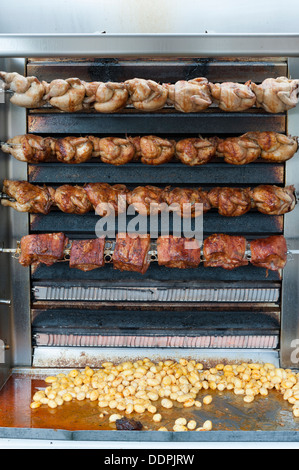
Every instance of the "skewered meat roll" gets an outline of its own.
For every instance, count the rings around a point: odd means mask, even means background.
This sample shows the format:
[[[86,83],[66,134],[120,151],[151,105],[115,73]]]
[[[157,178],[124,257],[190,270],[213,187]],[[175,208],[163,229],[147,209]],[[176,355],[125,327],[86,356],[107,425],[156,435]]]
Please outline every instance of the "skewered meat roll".
[[[129,162],[134,158],[136,150],[134,144],[127,139],[125,139],[114,137],[107,137],[105,138],[99,139],[98,144],[97,150],[103,162],[115,165],[121,165],[125,164]]]
[[[224,139],[218,139],[217,150],[217,156],[223,157],[226,163],[237,165],[242,165],[250,163],[256,160],[261,154],[261,149],[259,145],[255,141],[251,139],[245,134],[239,137],[235,137]]]
[[[295,190],[295,186],[288,186],[284,188],[279,187],[274,185],[261,185],[254,188],[251,192],[252,198],[259,212],[269,215],[280,215],[284,214],[293,210],[296,204]]]
[[[85,272],[93,270],[104,266],[105,262],[104,263],[105,238],[96,238],[98,239],[86,240],[73,240],[71,246],[69,264],[70,268],[75,268],[81,270]]]
[[[4,180],[3,187],[3,192],[16,201],[11,201],[7,199],[1,199],[1,205],[11,207],[20,212],[48,214],[54,203],[55,191],[53,188],[44,186],[43,187],[31,184],[25,181],[16,181]]]
[[[173,205],[174,212],[179,213],[183,217],[192,217],[196,217],[208,211],[211,207],[208,196],[208,193],[200,188],[196,189],[175,187],[177,188],[166,187],[163,192],[163,199],[169,206]],[[198,206],[202,203],[202,208]]]
[[[10,102],[18,106],[29,108],[36,108],[40,107],[44,105],[46,101],[44,98],[45,90],[44,84],[39,81],[36,77],[25,77],[17,73],[12,73],[0,72],[0,78],[4,80],[5,85],[5,89],[11,90],[13,94],[10,99]]]
[[[150,135],[148,136],[144,136],[140,138],[140,144],[141,162],[145,164],[152,165],[159,165],[171,161],[174,156],[175,152],[175,144],[173,140],[163,139],[156,136]]]
[[[144,216],[151,215],[159,213],[161,209],[160,205],[164,202],[163,197],[163,189],[153,186],[148,185],[146,186],[138,186],[128,193],[128,204],[134,206],[135,210],[140,214]]]
[[[204,258],[204,267],[219,267],[230,270],[242,266],[248,265],[248,261],[246,258],[246,239],[241,236],[232,236],[224,234],[213,234],[204,240],[203,250]]]
[[[219,187],[215,187],[208,192],[208,195],[211,206],[218,209],[219,214],[225,216],[229,217],[233,217],[240,216],[246,213],[252,208],[253,204],[252,204],[250,188],[239,188]]]
[[[287,136],[274,132],[247,132],[244,136],[252,140],[258,144],[261,150],[261,157],[265,160],[276,162],[283,162],[289,160],[294,154],[297,151],[298,147],[297,139],[295,137]]]
[[[49,137],[45,138],[38,136],[30,134],[16,136],[4,143],[1,148],[3,152],[8,153],[18,160],[23,162],[34,163],[46,162],[51,160],[54,154],[55,144],[55,139]]]
[[[55,192],[54,201],[56,205],[62,212],[67,213],[77,214],[81,215],[91,211],[92,205],[88,198],[86,191],[81,187],[76,185],[74,186],[66,184],[57,188]]]
[[[209,162],[215,154],[217,148],[215,139],[207,139],[199,137],[197,138],[188,138],[180,140],[176,144],[176,154],[181,162],[187,165],[193,166],[205,164]]]
[[[76,164],[82,163],[89,160],[91,157],[93,149],[93,146],[88,137],[73,137],[69,136],[71,137],[66,137],[56,140],[55,147],[55,151],[57,159],[63,163]]]
[[[285,267],[287,260],[287,246],[285,238],[281,235],[274,235],[266,238],[254,240],[250,242],[251,258],[251,262],[253,265],[275,271],[279,269],[283,269]]]
[[[85,88],[86,96],[83,104],[85,108],[94,107],[95,110],[102,113],[114,113],[119,111],[125,107],[127,103],[129,95],[126,87],[124,83],[109,82],[105,83],[101,82],[90,82],[92,83],[82,82]]]
[[[275,79],[271,78],[265,79],[259,86],[254,83],[251,83],[251,88],[256,96],[256,106],[264,108],[268,113],[279,113],[284,112],[296,106],[298,102],[299,86],[299,80],[292,80],[285,77],[279,77]]]
[[[128,80],[125,83],[125,84],[129,93],[129,103],[132,103],[135,108],[139,110],[146,111],[152,111],[157,110],[161,108],[165,105],[167,99],[168,93],[166,88],[152,80],[148,80],[137,78],[134,79]]]
[[[85,88],[83,84],[80,79],[76,78],[70,78],[65,80],[59,79],[54,80],[49,83],[42,81],[45,89],[45,94],[43,98],[46,101],[52,106],[61,110],[65,112],[74,112],[79,111],[83,109],[83,101],[85,97]]]
[[[128,190],[125,185],[118,184],[114,185],[110,185],[106,183],[90,183],[86,185],[85,184],[84,189],[88,197],[88,198],[97,214],[101,216],[105,216],[110,214],[114,212],[115,214],[122,213],[126,211],[127,203],[127,198]]]
[[[165,266],[169,268],[180,268],[178,269],[194,268],[198,267],[201,261],[201,246],[197,239],[176,237],[171,235],[167,236],[160,236],[157,240],[157,248],[158,264],[161,266]]]
[[[167,102],[172,105],[178,110],[185,113],[198,112],[202,111],[208,108],[212,103],[211,95],[208,80],[205,78],[200,77],[188,81],[182,80],[178,81],[174,84],[163,84],[168,91],[168,97]]]
[[[113,255],[113,267],[122,271],[131,271],[138,272],[144,275],[150,264],[148,253],[150,249],[150,235],[142,235],[118,234],[116,237],[116,242]]]
[[[37,264],[41,263],[49,266],[55,263],[55,262],[64,258],[64,251],[67,245],[68,240],[63,233],[54,233],[49,234],[28,235],[21,238],[21,255],[19,259],[19,263],[24,266],[27,267],[33,264]]]
[[[213,99],[217,103],[219,108],[227,112],[239,112],[244,111],[255,105],[256,97],[250,87],[250,80],[244,84],[235,83],[231,82],[217,83],[215,84],[209,83],[210,88]]]

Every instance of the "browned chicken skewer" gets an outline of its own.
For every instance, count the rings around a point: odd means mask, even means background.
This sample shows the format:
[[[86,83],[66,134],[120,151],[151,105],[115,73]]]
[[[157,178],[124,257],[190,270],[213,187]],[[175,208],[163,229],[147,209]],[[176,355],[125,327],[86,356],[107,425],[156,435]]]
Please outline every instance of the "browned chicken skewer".
[[[64,163],[76,164],[85,162],[94,157],[100,158],[102,162],[114,165],[120,165],[139,160],[144,164],[157,165],[167,163],[176,158],[186,165],[195,166],[208,163],[215,156],[222,158],[229,164],[240,165],[247,164],[254,161],[258,158],[276,162],[283,162],[293,157],[298,147],[297,138],[269,131],[271,132],[249,132],[238,137],[231,137],[224,139],[216,137],[207,138],[197,137],[188,138],[176,141],[155,136],[129,137],[125,138],[113,137],[106,137],[102,138],[94,136],[78,137],[66,137],[58,139],[27,134],[15,137],[1,144],[2,151],[10,154],[22,162],[36,163],[56,160]]]
[[[180,80],[173,84],[160,84],[152,80],[134,78],[125,82],[86,82],[78,78],[56,79],[48,83],[44,81],[40,82],[36,77],[25,77],[17,73],[0,72],[0,77],[4,80],[5,88],[13,92],[11,102],[16,105],[28,108],[36,108],[41,107],[46,103],[64,112],[75,112],[84,109],[93,109],[98,112],[107,113],[114,113],[124,108],[127,104],[131,104],[139,110],[152,111],[162,108],[165,104],[172,105],[179,111],[186,113],[200,112],[206,109],[211,105],[214,98],[221,109],[230,112],[243,111],[253,106],[262,107],[269,113],[280,113],[292,108],[298,104],[298,91],[299,80],[291,80],[286,77],[268,78],[258,85],[249,81],[243,84],[228,82],[212,84],[205,77],[200,77],[189,80]]]
[[[2,204],[13,208],[20,212],[30,212],[47,214],[53,206],[58,207],[62,212],[78,214],[84,214],[93,209],[101,216],[112,214],[124,213],[130,205],[140,214],[144,216],[153,215],[168,210],[173,212],[183,217],[197,217],[213,208],[217,209],[220,215],[231,217],[241,216],[253,208],[264,214],[273,215],[280,215],[285,214],[293,210],[296,204],[296,195],[294,186],[281,187],[274,185],[260,185],[254,188],[243,188],[215,187],[206,192],[200,188],[185,188],[168,186],[164,188],[149,185],[136,187],[130,191],[126,186],[121,184],[111,185],[107,183],[90,183],[82,187],[75,185],[63,185],[55,189],[51,187],[42,187],[23,181],[16,181],[4,180],[3,192],[8,198],[2,197]]]

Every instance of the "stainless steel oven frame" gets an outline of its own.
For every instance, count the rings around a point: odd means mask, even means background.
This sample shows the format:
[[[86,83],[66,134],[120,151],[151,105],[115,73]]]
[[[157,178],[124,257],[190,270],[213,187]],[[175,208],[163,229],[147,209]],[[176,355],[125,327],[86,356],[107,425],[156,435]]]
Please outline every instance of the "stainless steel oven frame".
[[[169,57],[287,57],[289,74],[293,78],[299,78],[299,34],[293,34],[170,34],[110,34],[83,34],[45,35],[1,34],[0,39],[0,70],[24,72],[27,57]],[[32,367],[32,348],[30,306],[30,273],[9,257],[1,256],[0,261],[0,359],[0,388],[4,384],[13,370],[26,369]],[[298,369],[299,355],[299,256],[294,255],[284,270],[282,285],[282,303],[280,345],[279,352],[259,351],[248,350],[244,353],[246,357],[271,360],[282,367]],[[0,205],[0,242],[13,246],[29,230],[29,215],[4,210]],[[18,134],[26,134],[26,110],[13,106],[6,100],[5,104],[0,105],[0,140],[4,140]],[[27,179],[27,165],[1,154],[0,163],[1,178]],[[298,209],[284,216],[284,233],[290,248],[299,250],[299,224]],[[297,156],[286,163],[286,185],[293,184],[299,191],[299,160]],[[288,134],[299,135],[299,106],[288,112],[287,126]],[[240,357],[241,351],[214,351],[208,350],[209,358],[214,354]],[[118,350],[106,351],[98,351],[99,355],[117,357]],[[134,357],[137,351],[128,349],[125,356]],[[159,351],[144,351],[145,354],[157,356]],[[178,357],[184,355],[186,350],[172,352]],[[198,356],[208,351],[194,351]]]

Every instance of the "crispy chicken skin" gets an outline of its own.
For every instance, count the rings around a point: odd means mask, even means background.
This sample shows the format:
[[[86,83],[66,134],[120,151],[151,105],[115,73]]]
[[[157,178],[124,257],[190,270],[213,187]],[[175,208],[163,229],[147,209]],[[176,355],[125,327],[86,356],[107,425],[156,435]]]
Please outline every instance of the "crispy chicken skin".
[[[13,94],[10,99],[10,102],[18,106],[28,108],[38,108],[44,105],[46,101],[44,98],[45,90],[44,84],[39,81],[36,77],[25,77],[19,74],[14,72],[12,73],[0,72],[0,77],[4,82],[5,88],[13,92]]]
[[[293,210],[296,204],[295,187],[293,186],[288,186],[283,188],[273,185],[261,185],[254,188],[251,192],[251,196],[259,212],[269,215],[280,215],[285,214]]]
[[[287,260],[287,246],[285,238],[281,235],[274,235],[266,238],[254,240],[250,242],[251,258],[251,262],[254,266],[261,267],[274,271],[276,271],[285,267]]]
[[[70,268],[75,268],[85,272],[93,270],[104,266],[104,260],[105,238],[96,238],[98,239],[86,240],[76,240],[72,241],[69,264]]]
[[[97,150],[102,162],[112,164],[117,166],[125,164],[129,162],[133,159],[135,155],[136,149],[133,143],[129,139],[125,139],[114,137],[107,137],[99,140]]]
[[[149,268],[150,262],[148,255],[150,247],[150,235],[132,235],[119,233],[116,237],[116,242],[113,255],[113,267],[122,271],[131,271],[138,272],[144,275]]]
[[[168,98],[167,100],[168,104],[172,105],[179,111],[186,113],[200,112],[208,108],[212,103],[212,102],[208,79],[201,77],[187,81],[183,80],[178,81],[174,84],[163,84],[168,91]]]
[[[77,214],[79,215],[84,214],[92,210],[92,205],[88,198],[87,194],[83,187],[76,185],[74,186],[66,184],[57,188],[55,192],[54,201],[56,205],[62,212],[72,214]]]
[[[163,196],[163,191],[161,188],[154,186],[149,185],[145,186],[138,186],[128,193],[128,204],[133,206],[136,211],[141,215],[145,216],[159,213],[162,209],[161,205],[164,201]]]
[[[208,192],[208,195],[211,206],[218,209],[219,214],[225,216],[229,217],[233,217],[240,216],[248,212],[253,206],[251,196],[250,188],[239,188],[219,187],[215,187]]]
[[[116,214],[125,212],[127,207],[127,200],[128,190],[126,186],[121,184],[111,185],[107,183],[90,183],[86,185],[85,184],[84,189],[88,198],[97,214],[101,216],[105,216],[110,214],[114,212]]]
[[[25,181],[18,181],[4,180],[3,187],[3,192],[16,201],[12,201],[5,199],[0,200],[2,205],[11,207],[19,212],[48,214],[54,203],[55,191],[53,188],[44,186],[43,187],[31,184]]]
[[[183,217],[196,217],[210,210],[211,207],[208,196],[208,193],[200,188],[183,188],[177,187],[173,188],[169,187],[166,187],[163,192],[163,199],[168,205],[173,207],[173,211]],[[198,206],[202,203],[202,207]]]
[[[50,266],[55,263],[55,262],[64,258],[64,250],[68,242],[68,240],[63,233],[53,233],[49,234],[28,235],[21,238],[21,255],[19,259],[20,264],[27,267],[33,264],[40,263]]]
[[[250,87],[250,80],[244,84],[235,83],[231,82],[218,83],[214,84],[210,83],[209,84],[211,91],[212,96],[215,102],[221,110],[228,112],[239,112],[244,111],[254,106],[256,99],[256,97]]]
[[[180,161],[186,165],[195,166],[205,164],[209,162],[216,153],[216,145],[215,140],[198,137],[199,138],[188,138],[180,140],[176,144],[176,154]]]
[[[156,136],[150,135],[148,136],[144,136],[140,138],[140,146],[141,162],[145,164],[152,165],[158,165],[170,162],[173,158],[175,154],[175,145],[174,141],[168,140]]]
[[[54,154],[53,143],[55,146],[55,139],[50,137],[44,138],[43,137],[31,134],[25,134],[16,136],[8,140],[1,148],[3,152],[8,153],[18,160],[23,162],[34,163],[46,162],[52,160]]]
[[[220,267],[229,270],[243,266],[248,265],[248,261],[246,258],[246,239],[241,236],[232,236],[224,234],[213,234],[205,239],[203,247],[204,261],[204,267]]]
[[[268,113],[279,113],[284,112],[296,106],[298,102],[299,86],[299,80],[292,80],[285,77],[280,77],[276,78],[270,78],[266,79],[259,85],[251,82],[251,88],[256,96],[256,106],[264,108]]]
[[[93,146],[91,142],[88,137],[74,137],[70,136],[56,140],[55,147],[55,153],[58,160],[64,163],[77,164],[85,162],[89,160],[92,156]]]
[[[140,79],[140,77],[125,81],[125,85],[128,91],[129,95],[129,103],[133,105],[136,109],[143,111],[154,111],[164,107],[167,99],[168,94],[167,90],[163,85],[159,84],[152,80]]]
[[[244,165],[252,162],[256,160],[261,154],[261,149],[259,145],[255,141],[251,139],[245,134],[239,137],[234,137],[221,140],[218,141],[217,150],[217,156],[223,157],[226,163],[237,165]]]
[[[198,267],[201,261],[201,246],[197,239],[183,238],[169,235],[167,236],[160,236],[157,240],[157,245],[158,265],[170,268],[177,268],[181,269],[194,268]]]
[[[250,139],[259,145],[261,152],[261,158],[271,161],[276,162],[283,162],[289,160],[296,152],[298,148],[297,138],[274,132],[249,132],[245,134],[245,137]]]

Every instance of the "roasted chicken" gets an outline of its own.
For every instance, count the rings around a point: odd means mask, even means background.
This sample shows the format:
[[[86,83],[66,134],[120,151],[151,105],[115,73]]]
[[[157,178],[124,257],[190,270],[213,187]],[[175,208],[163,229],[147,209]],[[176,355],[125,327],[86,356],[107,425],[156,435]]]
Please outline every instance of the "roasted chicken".
[[[178,81],[174,84],[164,84],[164,86],[168,91],[168,98],[167,100],[168,104],[172,105],[179,111],[186,113],[200,112],[208,108],[212,103],[211,95],[208,80],[205,78],[200,77],[188,81],[182,80]]]
[[[160,236],[157,240],[157,249],[158,265],[170,268],[180,268],[178,269],[197,268],[201,261],[201,245],[196,239],[176,237],[171,235],[167,236]]]
[[[66,137],[56,140],[55,145],[55,153],[58,160],[64,163],[77,164],[85,162],[89,160],[92,156],[93,146],[91,142],[88,137],[73,137],[69,136],[71,137]]]
[[[90,183],[86,185],[85,184],[84,189],[88,198],[97,214],[101,216],[105,216],[109,215],[122,213],[126,211],[127,205],[127,200],[128,190],[125,185],[118,184],[116,185],[110,185],[107,183]]]
[[[65,213],[82,215],[92,210],[92,205],[84,188],[77,185],[73,186],[68,184],[66,184],[57,188],[55,192],[54,199],[55,204],[61,211]]]
[[[254,205],[252,202],[250,188],[239,188],[219,187],[215,187],[208,192],[209,201],[212,207],[218,209],[219,214],[225,216],[229,217],[233,217],[240,216],[248,212]]]
[[[114,137],[108,137],[100,139],[97,143],[98,145],[96,148],[100,157],[102,162],[112,164],[117,166],[125,164],[129,162],[134,158],[136,150],[134,145],[129,139],[125,139]]]
[[[212,96],[215,102],[221,110],[228,112],[239,112],[244,111],[254,106],[256,99],[256,97],[250,87],[250,80],[244,84],[235,83],[231,82],[218,83],[214,84],[211,83],[209,84],[211,91]]]
[[[150,135],[148,136],[144,136],[140,138],[140,144],[141,162],[145,164],[152,165],[158,165],[169,162],[173,159],[175,152],[175,145],[174,141]]]
[[[104,260],[105,238],[96,238],[98,239],[84,240],[73,240],[71,246],[69,264],[70,268],[75,268],[81,270],[85,272],[93,270],[104,266]]]
[[[253,265],[275,271],[279,269],[283,269],[285,267],[287,260],[287,246],[285,238],[281,235],[274,235],[266,238],[254,240],[250,242],[251,258],[251,262]]]
[[[39,81],[36,77],[25,77],[17,73],[12,73],[0,72],[0,79],[4,80],[5,89],[12,91],[13,93],[10,99],[11,103],[18,106],[28,108],[38,108],[44,105],[47,101],[44,99],[45,89],[44,84]]]
[[[254,188],[251,192],[251,196],[254,203],[259,212],[269,215],[280,215],[285,214],[293,210],[296,204],[295,187],[293,186],[288,186],[284,188],[273,185],[261,185]]]
[[[76,78],[70,78],[65,80],[60,79],[54,80],[49,83],[43,82],[45,89],[45,93],[44,100],[48,102],[52,106],[62,111],[72,113],[83,109],[83,101],[85,97],[85,88],[83,84],[80,79]]]
[[[235,137],[223,139],[218,139],[217,148],[217,157],[223,157],[226,163],[237,165],[243,165],[248,164],[256,160],[261,154],[261,149],[259,145],[255,141],[251,139],[246,134],[239,137]]]
[[[51,187],[33,185],[25,181],[18,181],[4,180],[3,187],[3,192],[14,200],[4,199],[0,200],[2,205],[11,207],[19,212],[48,214],[54,204],[55,190]]]
[[[134,78],[125,82],[129,95],[129,99],[128,103],[132,104],[136,109],[144,111],[154,111],[164,107],[167,99],[168,93],[166,88],[152,80],[147,80],[138,78]]]
[[[55,139],[50,137],[44,138],[43,137],[31,134],[22,135],[16,136],[4,143],[1,148],[3,152],[8,153],[18,160],[23,162],[34,163],[46,162],[51,160],[55,154]]]
[[[145,216],[149,215],[153,215],[159,213],[164,207],[160,205],[164,202],[163,197],[163,189],[153,186],[148,185],[146,186],[139,186],[134,189],[128,193],[128,197],[127,201],[129,205],[132,205],[137,212],[141,215]]]
[[[296,106],[298,102],[299,86],[299,80],[293,80],[286,77],[279,77],[275,79],[271,78],[266,79],[259,85],[251,82],[251,88],[256,96],[256,106],[264,108],[268,113],[279,113],[284,112]]]
[[[126,87],[124,83],[109,82],[105,83],[101,82],[95,82],[89,83],[84,82],[86,93],[86,97],[84,103],[84,107],[93,107],[97,111],[103,113],[113,113],[117,112],[121,110],[126,106],[128,99],[128,92]]]
[[[276,162],[283,162],[289,160],[296,152],[298,148],[297,138],[274,132],[248,132],[243,136],[253,141],[260,147],[261,151],[261,158],[265,160]]]
[[[21,255],[18,262],[23,266],[27,267],[31,265],[37,265],[41,263],[49,266],[55,263],[56,261],[64,259],[64,251],[67,245],[68,240],[63,233],[52,233],[48,234],[27,235],[21,238]]]
[[[204,267],[220,267],[229,270],[239,267],[248,265],[248,260],[246,257],[246,245],[247,243],[245,238],[241,236],[232,236],[224,234],[213,234],[204,240],[203,250],[204,260]]]
[[[216,141],[213,139],[207,139],[200,137],[196,138],[189,138],[183,139],[177,142],[175,150],[177,156],[181,162],[187,165],[194,166],[205,164],[209,162],[216,153]]]
[[[183,217],[197,217],[210,210],[211,206],[209,201],[208,192],[204,191],[200,188],[197,189],[193,188],[185,188],[175,187],[177,188],[166,187],[163,192],[163,199],[173,212]]]
[[[121,233],[116,235],[116,242],[113,254],[113,267],[122,271],[132,271],[144,274],[149,269],[150,262],[148,253],[150,249],[150,236],[146,235],[126,234]]]

